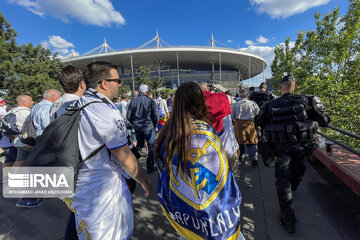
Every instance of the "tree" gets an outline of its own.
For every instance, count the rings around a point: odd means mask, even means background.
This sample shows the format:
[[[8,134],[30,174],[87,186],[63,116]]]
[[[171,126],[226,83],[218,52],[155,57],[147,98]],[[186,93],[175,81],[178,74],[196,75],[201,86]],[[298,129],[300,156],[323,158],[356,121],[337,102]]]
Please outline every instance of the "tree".
[[[159,76],[158,75],[155,79],[151,79],[150,76],[150,70],[149,68],[144,66],[140,66],[138,75],[134,80],[134,81],[136,88],[142,84],[145,84],[149,86],[152,93],[154,94],[158,88],[162,87],[163,85],[163,78]]]
[[[35,102],[41,101],[43,92],[48,89],[53,88],[61,90],[61,86],[57,80],[60,70],[61,72],[62,64],[59,58],[57,58],[57,54],[52,54],[50,50],[39,45],[35,47],[30,43],[30,44],[18,46],[19,53],[15,61],[14,67],[16,74],[11,80],[6,82],[5,86],[7,90],[7,97],[10,102],[14,102],[16,97],[20,94],[26,94],[31,96]]]
[[[8,103],[15,103],[16,96],[23,94],[31,95],[35,102],[36,102],[42,99],[42,95],[45,90],[50,88],[61,89],[61,87],[57,80],[62,64],[56,53],[52,54],[50,50],[46,49],[39,45],[35,47],[30,43],[26,45],[17,46],[15,39],[18,34],[11,27],[11,26],[0,12],[0,22],[1,26],[0,31],[0,90],[5,93],[5,96]]]
[[[273,80],[279,81],[281,73],[285,73],[289,68],[297,80],[298,92],[306,94],[312,94],[320,97],[324,102],[326,109],[332,120],[331,124],[342,129],[359,134],[360,132],[360,104],[358,100],[360,97],[360,0],[350,0],[350,5],[347,13],[343,18],[339,19],[339,9],[337,8],[330,12],[322,16],[317,12],[314,14],[316,26],[314,30],[305,32],[299,31],[294,47],[288,50],[287,48],[277,47],[275,51],[275,60],[271,67],[273,74]],[[360,144],[346,137],[335,132],[329,131],[330,135],[357,148],[360,148]],[[284,44],[284,47],[289,40],[287,39]]]
[[[121,95],[125,93],[126,94],[131,91],[131,86],[127,84],[122,84],[122,86],[119,90],[119,95],[121,98]]]
[[[6,82],[10,81],[15,75],[14,64],[14,59],[17,52],[17,45],[15,39],[17,34],[13,28],[12,30],[10,23],[8,23],[0,11],[0,26],[1,24],[0,33],[0,90],[4,90]]]
[[[294,61],[296,53],[294,51],[295,48],[290,47],[290,42],[291,38],[289,37],[288,37],[283,44],[276,46],[274,51],[275,53],[275,57],[271,65],[272,76],[270,80],[270,82],[273,88],[278,88],[279,86],[279,79],[281,79],[284,75],[285,74],[293,73],[295,69],[295,61]]]

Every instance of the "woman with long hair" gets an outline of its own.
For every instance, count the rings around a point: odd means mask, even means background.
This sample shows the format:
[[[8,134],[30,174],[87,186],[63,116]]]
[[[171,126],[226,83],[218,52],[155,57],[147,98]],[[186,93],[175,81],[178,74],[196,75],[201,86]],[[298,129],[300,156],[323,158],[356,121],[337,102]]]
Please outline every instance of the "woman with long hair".
[[[203,93],[199,86],[193,82],[188,82],[182,84],[176,91],[169,119],[161,130],[158,137],[155,152],[155,158],[158,164],[160,172],[158,184],[158,194],[162,209],[168,220],[183,239],[243,239],[240,229],[240,214],[241,194],[228,162],[227,156],[216,132],[211,126]]]

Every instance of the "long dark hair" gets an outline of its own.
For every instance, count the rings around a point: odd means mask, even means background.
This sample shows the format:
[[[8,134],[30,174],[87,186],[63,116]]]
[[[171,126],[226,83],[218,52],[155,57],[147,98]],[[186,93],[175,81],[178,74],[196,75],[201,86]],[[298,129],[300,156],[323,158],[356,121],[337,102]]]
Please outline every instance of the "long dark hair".
[[[208,116],[207,107],[205,103],[205,98],[201,89],[195,82],[187,82],[180,85],[176,92],[172,106],[172,110],[168,120],[161,130],[158,137],[155,149],[155,159],[158,161],[162,147],[165,141],[165,154],[166,158],[164,160],[168,171],[170,167],[169,164],[176,152],[178,160],[177,173],[182,167],[184,161],[184,170],[187,171],[189,158],[186,151],[191,144],[191,132],[193,127],[192,120],[201,120],[211,125]]]

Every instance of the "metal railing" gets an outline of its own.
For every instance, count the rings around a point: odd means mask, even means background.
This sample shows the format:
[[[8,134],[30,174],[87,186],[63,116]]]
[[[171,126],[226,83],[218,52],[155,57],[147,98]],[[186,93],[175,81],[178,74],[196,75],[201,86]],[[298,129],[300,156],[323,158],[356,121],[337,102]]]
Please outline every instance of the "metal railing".
[[[337,144],[351,152],[359,156],[360,156],[360,152],[343,143],[342,143],[331,137],[323,133],[319,132],[316,132],[320,135],[327,139],[328,139],[333,142]],[[342,134],[349,136],[358,140],[360,140],[360,136],[356,134],[351,133],[336,127],[330,125],[327,127],[333,130],[341,133]]]

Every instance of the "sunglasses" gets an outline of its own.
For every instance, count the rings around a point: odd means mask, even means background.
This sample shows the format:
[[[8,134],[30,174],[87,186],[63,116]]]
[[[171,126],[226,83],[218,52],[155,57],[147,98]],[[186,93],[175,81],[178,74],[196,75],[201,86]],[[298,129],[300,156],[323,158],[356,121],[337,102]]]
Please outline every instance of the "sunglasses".
[[[104,79],[105,81],[112,82],[118,82],[116,83],[121,84],[122,81],[121,78],[116,78],[118,79]],[[99,81],[100,84],[102,81]]]

